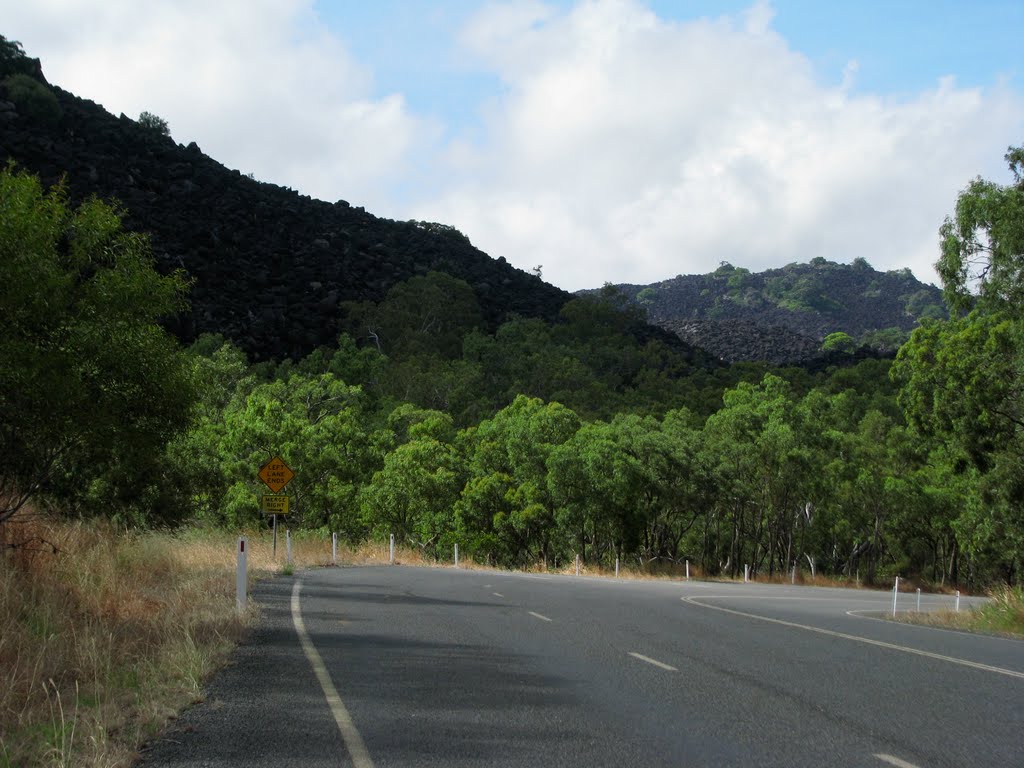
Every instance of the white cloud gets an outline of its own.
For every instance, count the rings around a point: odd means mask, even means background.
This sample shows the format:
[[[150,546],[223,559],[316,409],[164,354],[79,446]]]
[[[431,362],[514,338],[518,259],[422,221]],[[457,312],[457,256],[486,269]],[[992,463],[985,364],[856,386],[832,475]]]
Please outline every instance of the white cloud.
[[[479,105],[481,120],[443,127],[412,112],[401,92],[378,94],[366,63],[357,62],[318,17],[312,0],[104,0],[0,0],[3,34],[22,41],[54,83],[134,117],[145,109],[166,118],[177,142],[196,141],[206,153],[231,167],[330,201],[342,198],[382,216],[435,220],[454,225],[490,254],[527,269],[543,264],[545,278],[569,290],[614,282],[653,282],[681,273],[708,272],[724,260],[755,270],[820,256],[845,263],[861,255],[881,270],[910,266],[921,279],[934,280],[938,227],[966,183],[977,174],[1008,181],[1001,157],[1006,146],[1024,141],[1024,97],[999,83],[983,90],[962,88],[947,78],[926,92],[885,99],[855,90],[856,61],[835,72],[821,72],[773,30],[773,6],[759,0],[737,15],[669,23],[637,0],[584,0],[567,11],[533,0],[515,0],[481,7],[461,32],[460,66],[470,62],[469,79],[494,76],[500,85]]]
[[[146,0],[106,0],[101,4],[70,0],[35,0],[31,3],[2,2],[5,34],[22,42],[30,55],[40,57],[49,81],[133,118],[146,109],[166,119],[176,141],[196,141],[207,154],[231,167],[329,201],[342,197],[383,215],[392,214],[388,186],[402,182],[408,160],[437,137],[436,127],[410,114],[400,93],[376,97],[372,93],[372,74],[361,67],[318,21],[310,0]]]
[[[710,271],[723,260],[758,270],[820,256],[845,263],[861,255],[881,270],[910,266],[920,278],[933,281],[938,228],[962,187],[978,172],[1004,178],[999,161],[1006,145],[1021,140],[1024,106],[1020,94],[994,85],[990,90],[962,89],[949,79],[929,91],[896,101],[850,93],[857,63],[835,74],[836,85],[825,84],[809,62],[771,29],[772,9],[761,1],[737,17],[667,23],[633,0],[592,0],[560,14],[535,2],[511,2],[484,8],[466,28],[463,41],[483,66],[499,73],[506,91],[500,100],[488,104],[486,141],[458,144],[452,156],[450,184],[437,200],[423,204],[415,217],[452,222],[479,246],[524,268],[543,263],[545,278],[571,290],[604,282],[651,282],[682,273]]]

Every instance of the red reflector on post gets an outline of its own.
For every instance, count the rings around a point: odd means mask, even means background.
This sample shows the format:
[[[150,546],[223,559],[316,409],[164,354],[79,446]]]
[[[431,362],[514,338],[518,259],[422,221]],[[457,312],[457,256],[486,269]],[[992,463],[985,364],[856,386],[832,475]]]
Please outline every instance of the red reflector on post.
[[[241,540],[240,541],[240,552],[244,553],[245,549],[245,540],[243,539]]]

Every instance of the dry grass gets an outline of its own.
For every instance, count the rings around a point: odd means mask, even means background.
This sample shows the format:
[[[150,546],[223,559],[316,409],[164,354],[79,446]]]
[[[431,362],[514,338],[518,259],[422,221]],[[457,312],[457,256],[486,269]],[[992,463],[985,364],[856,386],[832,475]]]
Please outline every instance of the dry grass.
[[[244,631],[246,622],[234,609],[233,585],[221,563],[229,558],[213,558],[167,534],[125,534],[99,524],[69,524],[37,519],[0,527],[1,545],[36,539],[35,545],[6,550],[0,557],[0,766],[120,766],[131,764],[137,745],[157,732],[180,709],[199,698],[202,682],[225,658]]]
[[[200,699],[203,682],[222,665],[255,616],[254,609],[242,618],[236,612],[235,578],[237,535],[218,531],[123,532],[102,523],[65,523],[30,514],[0,527],[0,768],[23,766],[110,768],[132,764],[140,744],[156,735],[181,709]],[[272,535],[266,531],[248,535],[249,582],[277,573],[333,564],[330,536],[301,531],[292,536],[292,563],[287,562],[287,534],[280,530],[275,558]],[[338,543],[338,564],[386,564],[389,560],[389,545],[371,542],[354,548]],[[395,562],[414,565],[429,564],[419,551],[398,548]]]
[[[990,601],[981,606],[957,612],[949,610],[918,613],[914,612],[901,613],[891,619],[900,622],[1020,638],[1024,638],[1024,591],[1020,588],[1002,587],[992,592]]]

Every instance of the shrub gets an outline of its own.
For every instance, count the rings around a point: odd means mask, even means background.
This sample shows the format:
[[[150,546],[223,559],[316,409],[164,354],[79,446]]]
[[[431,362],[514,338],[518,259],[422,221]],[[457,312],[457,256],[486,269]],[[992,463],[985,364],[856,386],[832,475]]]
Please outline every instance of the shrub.
[[[155,114],[147,111],[142,111],[139,116],[138,122],[142,127],[164,136],[170,136],[170,133],[167,121]]]
[[[3,84],[6,90],[8,98],[17,106],[20,113],[26,116],[49,125],[54,125],[60,121],[63,111],[54,94],[45,84],[25,74],[14,74],[4,79]]]

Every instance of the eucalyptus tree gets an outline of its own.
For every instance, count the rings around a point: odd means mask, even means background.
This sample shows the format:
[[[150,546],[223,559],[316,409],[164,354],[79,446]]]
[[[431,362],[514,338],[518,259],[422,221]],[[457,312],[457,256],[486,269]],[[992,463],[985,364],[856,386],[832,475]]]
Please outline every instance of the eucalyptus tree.
[[[159,322],[186,308],[187,281],[179,272],[163,277],[155,270],[147,237],[122,230],[119,210],[94,198],[73,209],[62,186],[44,191],[38,179],[8,168],[0,174],[0,354],[0,453],[5,459],[0,475],[0,524],[11,517],[36,493],[51,492],[100,510],[132,510],[137,517],[173,515],[162,478],[162,455],[165,444],[189,423],[197,389],[186,354]]]
[[[1002,552],[1000,567],[1005,578],[1019,582],[1024,561],[1021,543],[1024,539],[1024,468],[1024,148],[1011,147],[1006,156],[1014,182],[1007,185],[976,178],[958,197],[954,215],[946,219],[941,228],[942,254],[937,266],[953,317],[949,322],[930,322],[917,329],[899,354],[891,375],[902,387],[899,400],[912,426],[925,438],[956,447],[982,476],[978,486],[994,525],[979,525],[964,521],[960,527],[974,532],[969,540],[976,553],[993,549]],[[985,542],[979,535],[987,529],[992,538]],[[964,512],[974,518],[976,504]]]
[[[463,529],[471,539],[471,544],[480,554],[510,564],[524,564],[537,559],[552,563],[558,555],[565,553],[566,543],[554,540],[556,505],[548,485],[549,461],[552,454],[575,434],[580,426],[580,420],[573,411],[558,403],[545,403],[539,399],[520,395],[508,406],[463,435],[468,461],[468,477],[457,506],[457,512]]]

